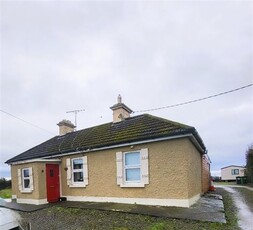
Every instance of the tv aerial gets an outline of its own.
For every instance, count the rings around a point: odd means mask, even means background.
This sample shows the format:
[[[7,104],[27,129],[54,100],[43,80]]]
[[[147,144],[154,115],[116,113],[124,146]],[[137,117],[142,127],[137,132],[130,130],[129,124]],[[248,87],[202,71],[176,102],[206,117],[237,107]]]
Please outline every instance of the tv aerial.
[[[81,109],[77,110],[68,111],[65,113],[74,113],[75,115],[75,132],[77,129],[77,114],[80,112],[85,111],[85,109]]]

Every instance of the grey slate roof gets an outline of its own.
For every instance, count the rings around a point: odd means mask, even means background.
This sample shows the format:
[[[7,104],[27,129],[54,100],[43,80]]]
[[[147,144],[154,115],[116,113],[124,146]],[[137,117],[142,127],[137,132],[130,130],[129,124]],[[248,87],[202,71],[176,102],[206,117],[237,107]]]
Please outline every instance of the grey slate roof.
[[[54,157],[52,156],[63,154],[79,151],[107,147],[112,147],[116,145],[125,144],[140,141],[145,141],[154,139],[187,134],[192,134],[205,152],[206,148],[202,140],[194,127],[189,126],[154,116],[147,114],[140,115],[128,118],[123,121],[116,123],[108,123],[89,128],[66,134],[62,136],[56,136],[35,147],[28,150],[6,161],[8,164],[20,161],[41,158]]]

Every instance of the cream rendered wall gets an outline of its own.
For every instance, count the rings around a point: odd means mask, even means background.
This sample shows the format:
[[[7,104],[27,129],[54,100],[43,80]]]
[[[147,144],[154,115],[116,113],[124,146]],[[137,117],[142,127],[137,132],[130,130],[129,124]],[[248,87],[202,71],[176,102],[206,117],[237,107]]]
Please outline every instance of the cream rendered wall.
[[[191,142],[187,138],[187,153],[186,153],[188,160],[187,170],[188,176],[188,198],[193,197],[193,196],[202,192],[202,165],[202,159],[201,161],[202,156],[200,154]]]
[[[45,199],[47,195],[46,194],[46,176],[45,163],[27,163],[29,164],[12,165],[11,168],[12,188],[12,195],[16,195],[18,197],[16,198],[27,199]],[[33,174],[33,178],[34,190],[30,193],[24,193],[19,191],[18,182],[18,169],[28,168],[32,166]]]
[[[189,199],[201,194],[201,155],[192,143],[187,137],[179,139],[157,142],[149,144],[136,145],[132,147],[117,148],[108,150],[86,153],[83,155],[87,155],[89,184],[85,187],[77,188],[68,186],[67,182],[66,159],[81,156],[81,154],[62,157],[60,166],[61,192],[62,196],[104,197],[133,198],[170,199]],[[143,149],[148,147],[149,155],[149,184],[142,188],[123,188],[116,184],[116,152],[121,151],[130,151]],[[46,199],[46,162],[34,163],[15,165],[11,165],[13,195],[16,195],[18,199],[36,199],[34,200]],[[33,167],[33,172],[34,190],[30,193],[23,193],[19,191],[17,170],[28,167]]]
[[[62,196],[81,196],[114,197],[137,198],[150,198],[173,199],[187,199],[199,194],[201,194],[201,155],[187,138],[172,140],[134,146],[134,148],[127,147],[109,150],[87,153],[88,169],[89,184],[84,188],[75,188],[67,186],[67,173],[65,169],[66,167],[66,158],[74,158],[82,155],[67,156],[62,158],[61,170],[62,174],[61,178],[62,192]],[[130,151],[142,149],[143,148],[148,148],[149,152],[149,184],[142,188],[122,188],[116,184],[116,151]]]

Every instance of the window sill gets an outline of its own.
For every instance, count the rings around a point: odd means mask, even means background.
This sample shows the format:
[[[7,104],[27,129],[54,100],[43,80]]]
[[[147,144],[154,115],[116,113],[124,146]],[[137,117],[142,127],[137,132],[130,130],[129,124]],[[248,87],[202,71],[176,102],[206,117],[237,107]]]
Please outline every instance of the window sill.
[[[84,183],[80,183],[82,184],[70,184],[69,187],[75,187],[73,188],[78,187],[86,187],[86,184]]]
[[[141,183],[124,183],[126,184],[122,184],[119,186],[124,188],[125,187],[143,187],[141,188],[145,187],[145,184]]]
[[[21,190],[21,193],[32,193],[32,190]]]

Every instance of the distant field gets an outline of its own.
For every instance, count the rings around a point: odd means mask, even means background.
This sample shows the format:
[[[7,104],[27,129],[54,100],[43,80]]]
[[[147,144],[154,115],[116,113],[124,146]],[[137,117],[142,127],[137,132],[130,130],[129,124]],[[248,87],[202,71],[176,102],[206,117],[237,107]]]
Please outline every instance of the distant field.
[[[222,181],[220,182],[214,182],[215,185],[236,185],[236,182],[227,182],[223,181],[225,182]]]
[[[12,195],[11,190],[12,189],[2,189],[4,190],[0,190],[0,198],[7,199],[7,198],[11,198]]]

